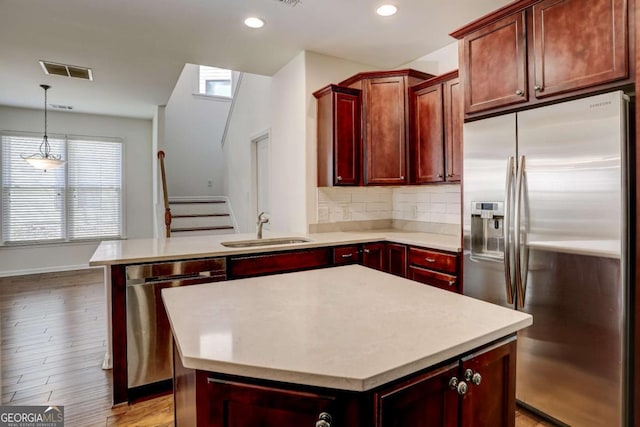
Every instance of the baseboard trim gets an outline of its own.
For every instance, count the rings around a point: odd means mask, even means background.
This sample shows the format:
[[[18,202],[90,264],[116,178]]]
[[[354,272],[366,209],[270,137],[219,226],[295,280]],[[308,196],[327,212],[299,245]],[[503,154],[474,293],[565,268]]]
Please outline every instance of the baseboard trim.
[[[82,264],[78,265],[56,266],[37,268],[18,270],[14,270],[0,271],[0,277],[8,277],[35,274],[50,273],[67,271],[80,270],[91,268],[103,268],[102,266],[92,267],[87,264]]]

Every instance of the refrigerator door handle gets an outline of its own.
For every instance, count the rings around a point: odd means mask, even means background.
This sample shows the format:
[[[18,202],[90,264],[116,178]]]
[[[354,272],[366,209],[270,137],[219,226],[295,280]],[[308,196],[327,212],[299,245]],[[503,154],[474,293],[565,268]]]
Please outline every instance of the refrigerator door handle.
[[[519,157],[519,160],[517,169],[516,190],[514,208],[514,220],[515,272],[517,299],[517,308],[521,310],[524,306],[524,301],[526,290],[528,255],[527,250],[522,248],[524,242],[522,239],[523,235],[522,224],[522,210],[525,161],[525,155]]]
[[[512,208],[513,199],[512,197],[514,181],[514,174],[515,158],[511,155],[507,160],[505,192],[505,208],[503,225],[504,247],[504,266],[506,290],[507,302],[512,305],[514,301],[514,284],[511,273],[512,255],[512,247],[511,243],[512,239],[511,226]]]

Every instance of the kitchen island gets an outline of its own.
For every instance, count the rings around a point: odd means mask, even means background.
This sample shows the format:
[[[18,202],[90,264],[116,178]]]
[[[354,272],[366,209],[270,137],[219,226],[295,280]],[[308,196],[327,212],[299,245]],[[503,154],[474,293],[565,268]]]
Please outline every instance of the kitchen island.
[[[423,283],[461,292],[458,261],[461,244],[459,236],[387,229],[356,232],[320,233],[296,236],[268,233],[262,241],[253,241],[251,246],[237,247],[236,244],[255,239],[255,234],[240,234],[209,236],[175,237],[168,239],[138,239],[101,242],[90,261],[91,266],[105,266],[105,291],[108,308],[107,343],[103,369],[113,368],[113,404],[121,403],[171,389],[171,365],[172,353],[169,327],[160,298],[160,289],[169,286],[181,286],[208,282],[357,263],[414,279]],[[280,238],[290,243],[269,245],[272,238]]]
[[[177,426],[354,426],[421,425],[416,421],[428,417],[431,425],[460,425],[513,426],[515,418],[515,332],[532,324],[532,316],[356,265],[329,268],[162,290],[162,294],[174,337],[174,383]]]

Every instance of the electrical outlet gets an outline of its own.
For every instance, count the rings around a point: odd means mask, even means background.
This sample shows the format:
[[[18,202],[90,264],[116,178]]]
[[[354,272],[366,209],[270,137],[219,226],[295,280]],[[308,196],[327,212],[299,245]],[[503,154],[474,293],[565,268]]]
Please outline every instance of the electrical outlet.
[[[211,188],[213,187],[213,182],[212,180],[208,180],[208,187]]]
[[[412,205],[410,211],[410,215],[412,219],[416,219],[417,217],[417,207],[416,205]]]
[[[329,208],[325,206],[323,207],[319,207],[318,210],[318,221],[323,221],[325,222],[329,220]]]

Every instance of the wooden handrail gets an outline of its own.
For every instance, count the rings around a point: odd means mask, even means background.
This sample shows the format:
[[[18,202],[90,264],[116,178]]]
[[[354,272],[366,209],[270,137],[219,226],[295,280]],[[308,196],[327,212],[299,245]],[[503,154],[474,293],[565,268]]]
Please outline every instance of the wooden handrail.
[[[157,154],[159,160],[161,172],[162,185],[164,202],[165,214],[164,218],[165,220],[166,237],[169,238],[171,233],[171,226],[172,218],[171,211],[169,205],[168,194],[166,182],[166,178],[164,161],[165,155],[164,151],[160,150]]]

